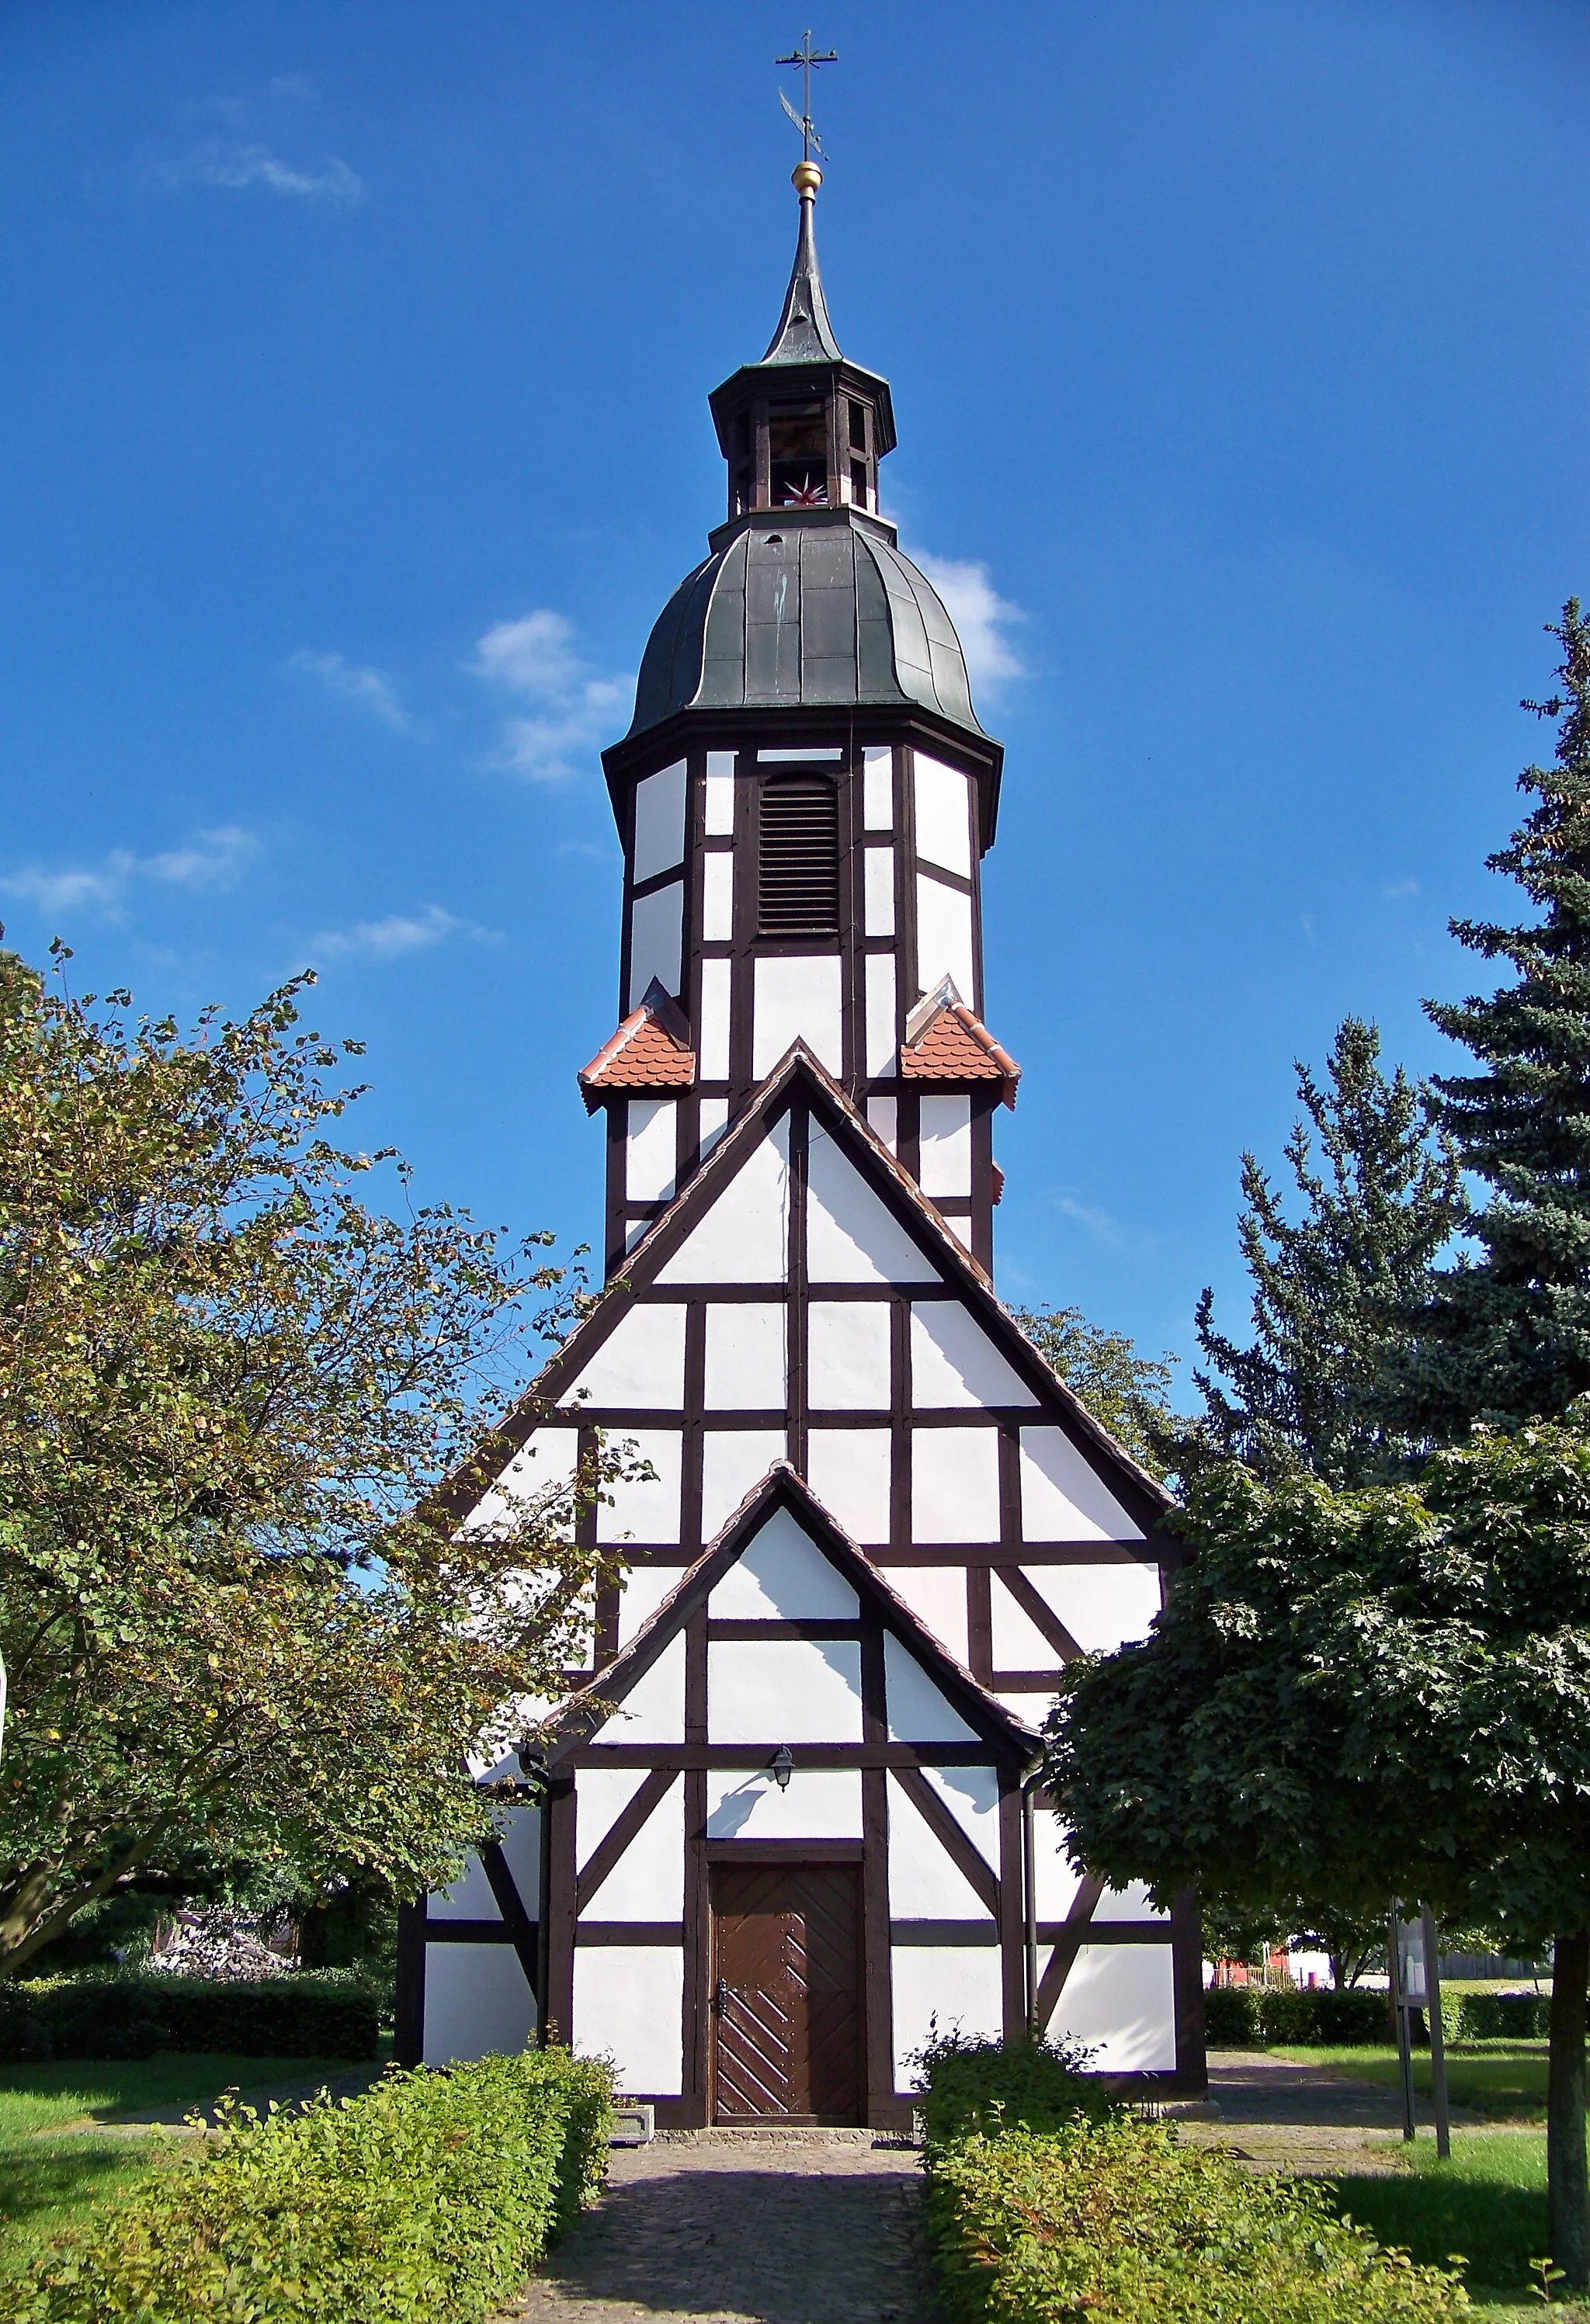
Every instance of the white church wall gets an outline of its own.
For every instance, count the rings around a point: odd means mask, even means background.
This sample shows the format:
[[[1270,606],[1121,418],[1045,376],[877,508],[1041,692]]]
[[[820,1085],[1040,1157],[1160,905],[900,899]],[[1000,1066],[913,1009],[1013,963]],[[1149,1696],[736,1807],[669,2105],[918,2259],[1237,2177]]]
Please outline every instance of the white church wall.
[[[892,955],[873,954],[864,956],[865,1071],[874,1077],[892,1074],[896,1062],[896,1017],[897,1006],[895,962]]]
[[[787,1786],[781,1790],[767,1769],[709,1771],[707,1781],[707,1836],[713,1840],[860,1840],[863,1832],[862,1779],[860,1770],[794,1770]]]
[[[507,1463],[495,1484],[482,1498],[465,1523],[469,1527],[488,1527],[509,1523],[516,1508],[570,1482],[578,1464],[578,1427],[548,1425],[534,1430],[522,1446]]]
[[[681,862],[684,852],[687,762],[680,761],[646,778],[636,785],[634,803],[634,835],[631,871],[633,881],[640,883]]]
[[[886,1301],[813,1302],[808,1306],[808,1402],[812,1410],[865,1410],[889,1412],[892,1402],[891,1316]]]
[[[590,1858],[624,1811],[647,1781],[648,1769],[596,1767],[581,1769],[577,1779],[577,1868],[582,1873]],[[616,1917],[605,1913],[597,1917]]]
[[[867,1099],[866,1114],[869,1125],[883,1145],[893,1154],[898,1151],[898,1102],[893,1097],[874,1096]]]
[[[733,935],[734,855],[729,852],[710,852],[702,857],[702,937],[707,942],[729,941]]]
[[[915,2077],[914,2057],[932,2037],[935,2027],[939,2034],[957,2027],[969,2035],[998,2039],[1003,2030],[1003,1997],[1000,1950],[995,1943],[974,1947],[893,1945],[891,1954],[896,2089],[909,2090]]]
[[[805,1476],[814,1494],[851,1538],[864,1548],[886,1545],[890,1536],[892,1443],[888,1429],[809,1430]]]
[[[709,752],[707,755],[704,807],[704,829],[707,836],[732,837],[734,833],[734,814],[735,752]]]
[[[1064,1921],[1071,1911],[1081,1877],[1067,1852],[1065,1826],[1052,1810],[1035,1807],[1032,1812],[1034,1885],[1037,1919],[1045,1923]]]
[[[975,1009],[977,1004],[971,897],[923,873],[917,878],[917,983],[923,992],[930,991],[948,975],[953,980],[960,998]]]
[[[428,1902],[428,1917],[434,1921],[455,1919],[500,1921],[501,1914],[480,1858],[471,1853],[461,1877],[448,1890],[432,1894]]]
[[[851,1639],[711,1642],[707,1647],[708,1739],[715,1744],[859,1742],[863,1739],[859,1642]]]
[[[587,1917],[597,1922],[678,1920],[683,1914],[683,1785],[677,1781],[670,1791],[653,1809],[592,1897]],[[591,1770],[584,1770],[578,1776],[577,1829],[584,1822],[586,1781]]]
[[[950,1427],[915,1430],[911,1443],[913,1535],[919,1542],[939,1544],[997,1543],[1000,1537],[998,1432],[993,1428]]]
[[[764,1302],[719,1301],[708,1305],[706,1314],[705,1362],[705,1403],[708,1409],[781,1409],[786,1406],[789,1316],[785,1305]]]
[[[841,964],[837,954],[812,955],[790,954],[759,957],[754,964],[753,1042],[753,1074],[758,1081],[770,1073],[796,1039],[802,1038],[829,1071],[837,1075],[843,1072]]]
[[[710,1540],[724,1526],[748,1492],[761,1481],[773,1463],[786,1457],[787,1439],[783,1430],[706,1430],[702,1439],[701,1527],[703,1541]]]
[[[685,1639],[682,1632],[660,1651],[656,1660],[630,1690],[624,1702],[597,1730],[593,1739],[609,1744],[682,1742],[684,1737]]]
[[[491,2052],[517,2053],[533,2039],[539,2025],[536,2003],[514,1949],[503,1943],[447,1945],[431,1943],[426,1949],[423,2039],[423,2062],[430,2067],[475,2061]]]
[[[969,1197],[972,1192],[971,1098],[965,1094],[923,1095],[920,1102],[920,1184],[929,1197]]]
[[[915,1406],[929,1409],[949,1406],[1033,1406],[1038,1400],[972,1314],[958,1301],[914,1301],[911,1314],[911,1394]]]
[[[940,1280],[937,1270],[836,1145],[832,1138],[813,1121],[809,1153],[808,1273],[811,1283],[910,1283]]]
[[[624,1574],[618,1610],[618,1641],[621,1648],[628,1644],[680,1580],[680,1569],[658,1566],[633,1566]]]
[[[1091,1653],[1113,1652],[1123,1644],[1144,1637],[1160,1607],[1160,1584],[1158,1566],[1133,1563],[1023,1569],[1082,1650]]]
[[[683,1954],[678,1946],[578,1946],[574,1961],[574,2003],[580,2050],[587,2053],[610,2052],[615,2061],[620,2094],[678,2095],[682,2088],[682,2032]]]
[[[1085,1943],[1079,1948],[1050,2021],[1050,2037],[1067,2034],[1094,2049],[1091,2070],[1113,2072],[1173,2070],[1175,2065],[1174,1961],[1170,1945],[1112,1945]]]
[[[698,1073],[703,1081],[726,1080],[729,1069],[731,1001],[731,962],[725,958],[706,958],[699,964],[700,994],[697,1037]]]
[[[699,1102],[700,1157],[704,1159],[713,1149],[726,1130],[728,1122],[728,1101],[726,1097],[703,1096]]]
[[[892,830],[893,826],[893,752],[890,748],[868,748],[864,751],[864,817],[868,831]]]
[[[1021,1430],[1021,1487],[1024,1538],[1031,1542],[1099,1540],[1123,1541],[1142,1539],[1142,1534],[1079,1449],[1059,1427],[1041,1426]]]
[[[781,1620],[829,1619],[855,1620],[861,1609],[856,1591],[818,1549],[788,1510],[777,1508],[745,1547],[743,1553],[708,1597],[708,1620],[777,1619]]]
[[[1051,1668],[1058,1659],[1056,1649],[1006,1589],[996,1571],[992,1576],[990,1595],[992,1654],[994,1669],[1012,1673],[1042,1671]]]
[[[976,1740],[974,1731],[915,1659],[891,1633],[884,1636],[885,1680],[889,1739],[920,1743]]]
[[[1146,1883],[1133,1882],[1120,1889],[1105,1889],[1096,1909],[1095,1917],[1101,1920],[1117,1920],[1128,1922],[1169,1922],[1169,1915],[1152,1905]]]
[[[894,1920],[920,1919],[986,1921],[991,1931],[994,1927],[994,1917],[897,1780],[892,1775],[889,1781],[888,1884],[891,1918]]]
[[[787,1277],[789,1208],[789,1117],[784,1115],[757,1141],[723,1191],[659,1271],[660,1285],[738,1284],[784,1280]]]
[[[677,994],[680,985],[682,882],[676,881],[632,901],[630,968],[626,1009],[632,1010],[640,1003],[654,977],[670,994]]]
[[[950,1655],[965,1665],[969,1658],[967,1593],[965,1568],[958,1566],[924,1567],[892,1567],[883,1565],[883,1577]]]
[[[596,1408],[679,1410],[683,1403],[686,1309],[681,1303],[637,1305],[630,1308],[558,1400],[560,1409],[585,1403]]]
[[[970,878],[972,867],[969,787],[968,777],[919,751],[914,755],[916,844],[919,858],[965,878]],[[963,999],[971,1000],[970,986],[961,988]]]
[[[922,1773],[930,1788],[936,1792],[992,1869],[997,1873],[1000,1862],[1000,1797],[997,1770],[989,1766],[972,1765],[923,1768]]]
[[[631,1447],[638,1461],[648,1462],[655,1474],[650,1479],[615,1479],[603,1487],[605,1499],[597,1504],[596,1537],[605,1545],[631,1540],[657,1545],[679,1539],[682,1441],[679,1430],[646,1427],[615,1433],[614,1444]]]
[[[630,1201],[645,1202],[671,1199],[675,1187],[677,1162],[677,1102],[667,1099],[634,1099],[626,1105],[625,1191]]]
[[[891,937],[895,934],[894,852],[891,846],[867,846],[864,854],[864,933],[871,937]]]

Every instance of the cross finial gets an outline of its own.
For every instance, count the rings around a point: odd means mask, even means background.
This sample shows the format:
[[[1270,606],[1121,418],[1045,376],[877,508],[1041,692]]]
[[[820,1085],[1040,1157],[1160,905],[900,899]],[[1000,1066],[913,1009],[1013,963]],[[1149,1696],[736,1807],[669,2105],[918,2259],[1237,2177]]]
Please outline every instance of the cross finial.
[[[812,121],[810,108],[810,75],[812,70],[827,62],[837,60],[837,51],[816,52],[811,50],[811,33],[809,28],[804,35],[802,49],[774,60],[780,66],[800,66],[803,76],[802,111],[798,115],[782,91],[779,92],[784,110],[801,130],[803,140],[803,162],[809,163],[814,152],[820,160],[827,158]]]

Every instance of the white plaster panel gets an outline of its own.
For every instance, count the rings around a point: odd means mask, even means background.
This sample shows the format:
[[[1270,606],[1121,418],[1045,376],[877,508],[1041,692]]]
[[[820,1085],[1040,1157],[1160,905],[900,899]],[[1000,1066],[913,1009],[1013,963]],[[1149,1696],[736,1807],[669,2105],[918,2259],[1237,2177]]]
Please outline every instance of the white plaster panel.
[[[1021,1469],[1023,1535],[1030,1541],[1141,1540],[1142,1533],[1077,1444],[1058,1427],[1036,1427],[1021,1431]]]
[[[892,830],[893,826],[893,752],[890,748],[869,748],[864,751],[864,819],[867,830]]]
[[[683,1405],[686,1308],[682,1303],[635,1305],[628,1310],[558,1400],[561,1408],[577,1403],[593,1408],[679,1410]]]
[[[709,752],[707,756],[704,819],[705,834],[710,836],[732,836],[734,832],[734,804],[735,753]]]
[[[683,760],[642,779],[636,787],[634,805],[634,839],[632,877],[638,883],[681,862],[684,853],[686,763]]]
[[[1171,2070],[1175,2063],[1174,1962],[1171,1946],[1084,1944],[1079,1949],[1050,2021],[1050,2037],[1067,2034],[1092,2049],[1089,2070],[1109,2072]]]
[[[881,1300],[862,1302],[814,1301],[808,1309],[808,1402],[813,1410],[890,1410],[892,1400],[891,1322],[889,1303]]]
[[[885,1678],[889,1736],[892,1740],[920,1743],[977,1740],[974,1731],[910,1652],[891,1633],[884,1634]]]
[[[710,1409],[784,1409],[787,1400],[788,1313],[784,1305],[760,1302],[721,1301],[709,1305],[706,1310],[705,1403]]]
[[[700,962],[699,1021],[697,1029],[698,1069],[702,1081],[723,1081],[728,1077],[730,1036],[731,962],[724,958],[708,958]]]
[[[837,954],[790,955],[760,957],[754,964],[754,1010],[753,1040],[753,1074],[758,1081],[772,1071],[796,1038],[802,1039],[830,1072],[838,1075],[843,1070],[841,1031],[841,964]]]
[[[526,1508],[568,1487],[578,1464],[578,1431],[576,1427],[543,1426],[534,1430],[465,1522],[467,1531],[505,1526]]]
[[[707,1832],[708,1839],[858,1839],[862,1837],[862,1781],[860,1770],[793,1770],[787,1786],[781,1790],[765,1769],[709,1771],[707,1779]]]
[[[893,1097],[874,1096],[868,1099],[866,1104],[866,1118],[875,1135],[892,1153],[898,1151],[898,1102]]]
[[[753,1148],[707,1213],[658,1272],[660,1285],[783,1281],[787,1277],[789,1202],[789,1116],[784,1114]]]
[[[870,937],[891,937],[895,934],[894,853],[892,847],[869,846],[864,851],[864,933]]]
[[[700,1157],[704,1160],[727,1130],[729,1102],[726,1097],[707,1096],[699,1100]]]
[[[733,935],[733,909],[734,855],[727,851],[706,853],[702,857],[703,938],[708,942],[729,941]]]
[[[1133,1882],[1120,1889],[1107,1889],[1103,1893],[1094,1916],[1100,1921],[1155,1922],[1169,1923],[1169,1915],[1153,1905],[1146,1883]]]
[[[888,1785],[889,1812],[888,1864],[890,1915],[893,1919],[987,1920],[992,1927],[994,1919],[966,1878],[896,1778],[891,1776]]]
[[[1055,1667],[1060,1659],[1058,1651],[1018,1603],[995,1572],[991,1577],[991,1624],[993,1660],[995,1669],[1012,1672],[1047,1671]]]
[[[597,1921],[670,1921],[683,1917],[683,1783],[677,1781],[647,1818],[591,1901],[588,1918]],[[583,1795],[586,1771],[582,1771],[578,1783]]]
[[[1051,1810],[1035,1807],[1032,1812],[1034,1882],[1037,1918],[1041,1922],[1063,1921],[1070,1912],[1082,1877],[1068,1853],[1068,1835],[1063,1823]]]
[[[649,1769],[590,1768],[579,1770],[577,1778],[577,1868],[581,1870],[647,1779]]]
[[[514,1949],[507,1944],[427,1945],[425,1965],[423,2062],[429,2066],[473,2061],[493,2052],[514,2055],[528,2046],[538,2028],[537,2006]]]
[[[920,1098],[920,1183],[926,1193],[936,1197],[970,1197],[972,1186],[971,1098],[966,1094],[924,1095]]]
[[[957,2027],[968,2035],[997,2040],[1003,2032],[1003,1996],[1000,1948],[993,1943],[976,1947],[932,1947],[896,1946],[891,1950],[896,2089],[909,2091],[916,2077],[915,2057],[935,2035]]]
[[[625,1176],[626,1194],[632,1202],[645,1202],[670,1199],[674,1192],[677,1167],[677,1102],[666,1099],[633,1099],[627,1104]]]
[[[775,1508],[708,1598],[708,1618],[736,1620],[856,1619],[860,1613],[856,1591],[827,1559],[787,1508]]]
[[[640,1003],[655,977],[670,994],[678,995],[680,984],[682,882],[675,881],[633,901],[631,928],[631,961],[627,1008],[632,1010]]]
[[[635,1221],[626,1227],[624,1240],[624,1249],[626,1253],[633,1250],[644,1238],[651,1222],[647,1221]]]
[[[499,1835],[499,1844],[527,1914],[533,1919],[538,1915],[541,1895],[541,1810],[532,1808],[512,1810]]]
[[[449,1889],[432,1893],[427,1903],[428,1918],[432,1921],[454,1919],[500,1921],[501,1914],[482,1862],[477,1855],[471,1851],[460,1877]]]
[[[613,1744],[670,1742],[684,1740],[685,1639],[682,1631],[666,1645],[592,1738]]]
[[[950,1655],[964,1665],[969,1662],[966,1575],[964,1567],[912,1567],[886,1568],[883,1577]]]
[[[584,2054],[610,2052],[615,2063],[617,2089],[622,2096],[677,2097],[682,2089],[682,1950],[673,1946],[605,1946],[577,1947],[574,1964],[574,2043]]]
[[[675,1587],[681,1577],[682,1569],[660,1566],[631,1566],[623,1581],[618,1609],[618,1639],[621,1647],[627,1645]]]
[[[968,1765],[962,1766],[929,1767],[922,1770],[925,1778],[996,1875],[1000,1867],[999,1792],[997,1769],[985,1766]]]
[[[809,1155],[808,1267],[810,1282],[918,1282],[940,1280],[937,1270],[832,1140],[814,1121]]]
[[[967,1308],[955,1301],[914,1302],[911,1318],[912,1403],[920,1409],[953,1406],[1034,1406],[1038,1400]]]
[[[596,1511],[597,1537],[601,1543],[616,1543],[627,1539],[661,1545],[677,1542],[679,1536],[680,1493],[681,1439],[679,1430],[642,1428],[618,1433],[610,1441],[610,1450],[630,1449],[637,1462],[647,1462],[654,1473],[651,1480],[617,1479],[605,1485]]]
[[[969,778],[918,751],[914,755],[916,842],[919,857],[968,879],[972,869]]]
[[[931,877],[920,873],[917,881],[917,982],[921,991],[932,991],[946,975],[951,978],[961,999],[975,1010],[977,1000],[970,897]]]
[[[871,1076],[884,1076],[894,1073],[897,1060],[896,1032],[896,968],[893,954],[874,954],[864,956],[866,1072]]]
[[[1134,1562],[1129,1564],[1031,1568],[1029,1576],[1080,1646],[1089,1653],[1113,1652],[1122,1645],[1145,1637],[1161,1605],[1158,1567]]]
[[[866,1547],[887,1544],[891,1530],[892,1437],[888,1429],[809,1430],[806,1480],[823,1507],[852,1540]]]
[[[998,1543],[1000,1535],[998,1430],[990,1428],[918,1428],[912,1435],[912,1534],[917,1543]]]
[[[775,1462],[786,1458],[787,1442],[784,1431],[757,1430],[707,1430],[703,1438],[701,1530],[703,1541],[710,1541]]]
[[[860,1647],[858,1640],[782,1640],[715,1642],[708,1645],[708,1735],[714,1744],[831,1742],[862,1741]]]
[[[1000,1702],[1020,1721],[1035,1731],[1041,1730],[1055,1697],[1051,1687],[1043,1691],[991,1689]]]

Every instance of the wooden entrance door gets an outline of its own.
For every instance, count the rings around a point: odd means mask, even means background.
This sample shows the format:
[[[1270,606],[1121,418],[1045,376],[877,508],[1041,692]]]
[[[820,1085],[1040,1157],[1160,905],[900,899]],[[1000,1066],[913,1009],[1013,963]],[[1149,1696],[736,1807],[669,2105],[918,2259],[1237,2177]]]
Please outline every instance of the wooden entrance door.
[[[786,2119],[858,2125],[864,2121],[862,1963],[859,1868],[852,1865],[718,1865],[713,1867],[714,1946],[713,2025],[713,2119],[723,2122]]]

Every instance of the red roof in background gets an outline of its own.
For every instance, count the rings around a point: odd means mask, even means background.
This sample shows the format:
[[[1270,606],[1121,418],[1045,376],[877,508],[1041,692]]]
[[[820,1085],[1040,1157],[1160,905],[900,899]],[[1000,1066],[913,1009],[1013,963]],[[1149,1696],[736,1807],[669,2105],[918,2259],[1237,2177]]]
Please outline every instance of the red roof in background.
[[[920,1032],[915,1041],[902,1046],[899,1053],[901,1078],[923,1081],[999,1081],[1004,1084],[1004,1102],[1013,1106],[1021,1068],[994,1038],[967,1005],[957,999],[948,999]]]

